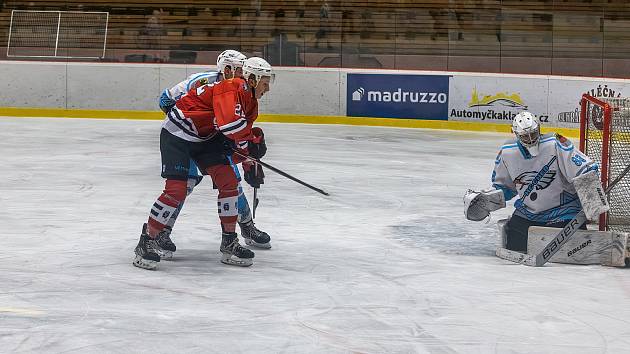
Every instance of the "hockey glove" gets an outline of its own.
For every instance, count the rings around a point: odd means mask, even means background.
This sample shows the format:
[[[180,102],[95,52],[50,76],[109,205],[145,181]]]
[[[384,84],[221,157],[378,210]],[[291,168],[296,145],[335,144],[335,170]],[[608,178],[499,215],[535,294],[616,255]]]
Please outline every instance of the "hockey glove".
[[[168,96],[166,89],[161,95],[159,101],[159,106],[161,110],[165,113],[168,113],[175,105],[176,101],[172,99]]]
[[[244,165],[244,179],[251,187],[256,188],[260,188],[260,184],[264,184],[264,178],[265,176],[261,165],[256,163],[247,167]]]
[[[252,128],[252,133],[255,139],[250,140],[248,144],[248,151],[250,156],[254,158],[259,159],[263,157],[266,153],[267,149],[264,136],[262,129],[258,127]]]
[[[228,138],[224,136],[223,139],[223,150],[225,155],[228,156],[232,156],[233,152],[237,150],[237,148],[236,144],[233,140]]]

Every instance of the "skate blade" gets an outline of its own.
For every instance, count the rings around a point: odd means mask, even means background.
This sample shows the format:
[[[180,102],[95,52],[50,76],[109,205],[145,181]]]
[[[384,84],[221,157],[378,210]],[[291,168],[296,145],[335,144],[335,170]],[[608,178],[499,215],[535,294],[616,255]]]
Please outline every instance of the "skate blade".
[[[243,267],[248,267],[252,265],[253,263],[252,259],[243,259],[235,257],[233,258],[228,254],[223,254],[221,261],[221,263],[228,265],[238,266]]]
[[[143,259],[141,256],[137,255],[136,256],[133,262],[133,265],[140,268],[150,270],[154,270],[157,268],[158,262]]]
[[[251,239],[244,238],[246,245],[262,249],[269,249],[272,247],[270,243],[261,244],[256,242]]]

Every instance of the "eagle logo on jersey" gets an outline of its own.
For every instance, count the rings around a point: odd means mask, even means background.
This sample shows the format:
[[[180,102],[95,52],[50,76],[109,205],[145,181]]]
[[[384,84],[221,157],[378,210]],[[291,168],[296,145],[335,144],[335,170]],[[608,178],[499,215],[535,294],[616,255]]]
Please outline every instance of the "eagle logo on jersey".
[[[520,185],[520,190],[524,187],[529,185],[534,179],[538,173],[538,171],[530,171],[520,174],[514,181],[515,185]],[[548,170],[543,176],[538,183],[535,188],[537,190],[542,190],[547,188],[554,181],[556,177],[557,171],[553,170]]]

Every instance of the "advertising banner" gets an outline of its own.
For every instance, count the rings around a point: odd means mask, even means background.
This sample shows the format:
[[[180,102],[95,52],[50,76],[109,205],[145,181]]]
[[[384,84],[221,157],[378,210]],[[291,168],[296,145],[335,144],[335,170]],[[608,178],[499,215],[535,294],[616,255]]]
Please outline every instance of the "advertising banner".
[[[456,75],[452,77],[449,90],[450,94],[449,107],[449,120],[510,124],[514,116],[520,112],[526,110],[531,112],[538,116],[544,124],[549,121],[548,104],[548,80],[544,78],[522,78],[495,76]]]
[[[377,74],[356,74],[348,73],[347,78],[347,116],[364,117],[405,118],[436,120],[448,120],[449,87],[449,75],[399,75]]]
[[[582,94],[587,93],[593,96],[601,98],[609,98],[630,97],[630,83],[618,80],[597,81],[593,80],[571,80],[555,78],[550,78],[549,83],[549,98],[550,126],[579,129],[580,105],[580,101]]]

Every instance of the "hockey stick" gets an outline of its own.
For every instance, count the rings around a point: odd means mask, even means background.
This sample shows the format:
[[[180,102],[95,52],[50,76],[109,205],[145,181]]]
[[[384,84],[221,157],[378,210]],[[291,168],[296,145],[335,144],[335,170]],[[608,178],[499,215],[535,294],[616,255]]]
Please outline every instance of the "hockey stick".
[[[527,196],[536,188],[540,181],[546,174],[549,170],[551,166],[556,160],[558,156],[553,156],[550,160],[537,174],[524,192],[521,198],[514,203],[515,207],[518,209],[524,208],[524,201]]]
[[[256,214],[256,210],[259,203],[259,200],[257,196],[257,192],[258,188],[256,187],[254,188],[253,197],[253,204],[252,215],[252,219],[255,219]],[[255,167],[254,174],[256,178],[257,176],[258,169],[256,165],[255,164],[254,169]]]
[[[234,150],[234,153],[244,158],[254,162],[259,163],[263,166],[283,176],[315,191],[319,193],[328,196],[330,195],[328,193],[301,180],[266,163],[260,160]]]
[[[505,249],[506,248],[498,248],[495,254],[499,257],[516,263],[520,263],[529,266],[539,267],[544,265],[575,233],[579,228],[583,224],[587,221],[583,208],[538,254],[531,255]],[[630,165],[628,165],[620,175],[611,182],[605,190],[605,194],[608,194],[615,186],[630,170]]]

